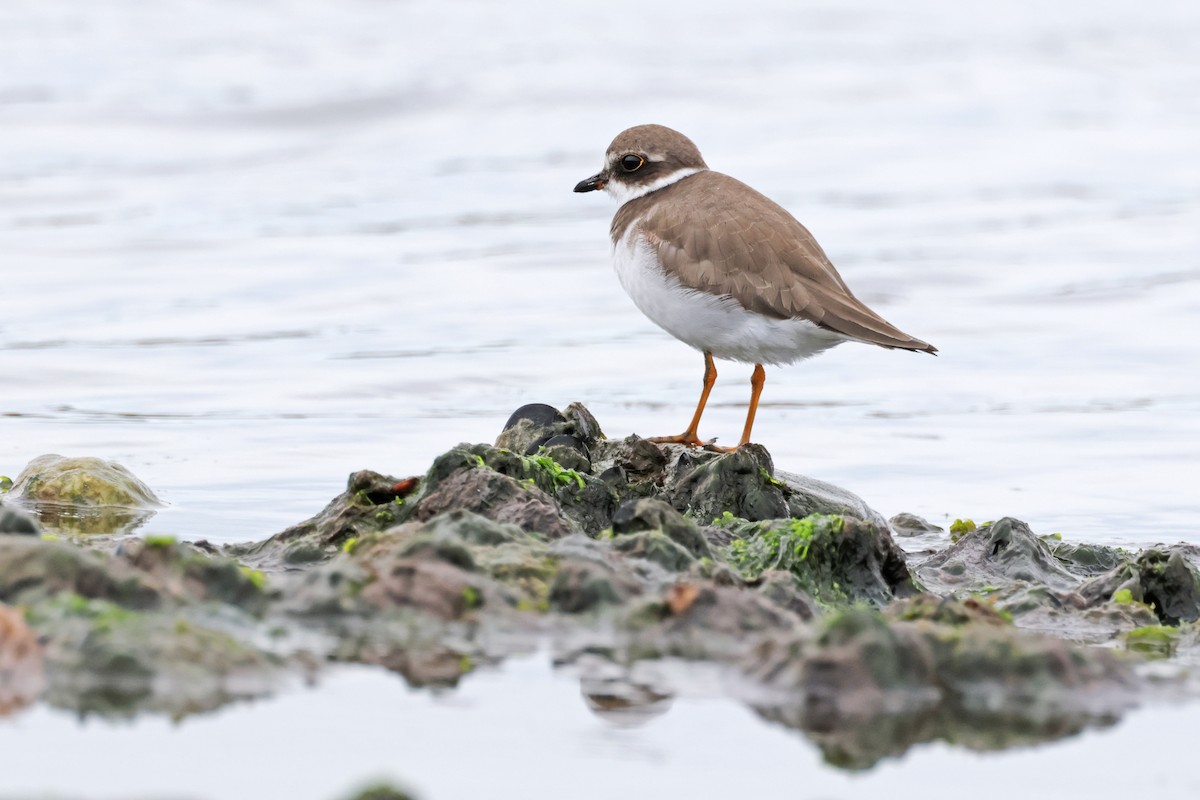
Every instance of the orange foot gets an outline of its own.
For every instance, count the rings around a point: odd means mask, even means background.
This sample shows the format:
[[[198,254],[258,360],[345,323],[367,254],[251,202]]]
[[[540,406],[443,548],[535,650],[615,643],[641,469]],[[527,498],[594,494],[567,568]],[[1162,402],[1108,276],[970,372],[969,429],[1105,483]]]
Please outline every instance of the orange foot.
[[[727,447],[716,445],[716,439],[705,440],[701,440],[693,433],[686,432],[683,434],[671,436],[651,437],[646,440],[655,443],[682,444],[693,447],[699,447],[711,451],[725,453],[732,452],[738,448],[734,447]]]

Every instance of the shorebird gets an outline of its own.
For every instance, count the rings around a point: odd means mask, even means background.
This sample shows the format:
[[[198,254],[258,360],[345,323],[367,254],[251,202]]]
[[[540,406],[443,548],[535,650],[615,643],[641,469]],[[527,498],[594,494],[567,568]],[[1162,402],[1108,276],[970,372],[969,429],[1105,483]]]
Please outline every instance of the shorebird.
[[[698,426],[717,375],[714,358],[753,364],[751,399],[739,447],[749,442],[765,377],[764,364],[785,365],[808,358],[849,340],[885,347],[935,354],[937,348],[896,328],[864,304],[851,291],[810,232],[780,205],[738,180],[708,168],[696,145],[681,133],[660,125],[640,125],[621,132],[607,149],[603,170],[575,185],[574,192],[606,191],[620,203],[611,225],[614,265],[622,286],[643,313],[671,335],[703,353],[705,366],[702,391],[692,419],[682,434],[651,438],[655,442],[712,447],[715,440],[700,440]]]

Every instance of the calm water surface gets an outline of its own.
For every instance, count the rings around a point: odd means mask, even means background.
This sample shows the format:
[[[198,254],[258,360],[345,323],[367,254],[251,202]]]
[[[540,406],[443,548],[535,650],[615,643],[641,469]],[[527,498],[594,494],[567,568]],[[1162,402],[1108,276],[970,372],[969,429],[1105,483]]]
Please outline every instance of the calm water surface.
[[[1195,480],[1200,429],[1200,12],[1194,2],[750,2],[594,4],[276,0],[258,2],[13,0],[0,5],[0,473],[12,475],[44,452],[111,457],[129,466],[170,504],[145,529],[219,541],[258,540],[317,511],[359,467],[409,476],[457,441],[491,441],[510,411],[526,402],[586,402],[610,436],[678,433],[693,410],[702,359],[642,318],[620,289],[607,259],[611,200],[570,190],[598,168],[609,139],[629,124],[660,121],[692,135],[713,167],[740,177],[784,204],[812,229],[857,293],[899,326],[939,346],[938,359],[847,344],[809,363],[770,372],[755,433],[781,467],[847,486],[887,515],[910,510],[935,521],[1018,515],[1040,532],[1124,545],[1200,538]],[[725,364],[701,433],[734,442],[741,428],[750,368]],[[784,735],[760,733],[799,759],[811,751]],[[52,711],[38,711],[21,725],[66,726]],[[853,783],[810,795],[851,796]],[[653,738],[630,747],[653,754]]]

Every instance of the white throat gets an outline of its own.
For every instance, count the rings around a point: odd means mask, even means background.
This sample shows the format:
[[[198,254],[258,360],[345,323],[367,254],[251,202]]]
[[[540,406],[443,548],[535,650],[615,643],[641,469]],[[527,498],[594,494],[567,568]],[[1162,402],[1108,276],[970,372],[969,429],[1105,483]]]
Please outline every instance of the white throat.
[[[616,180],[608,180],[604,187],[604,191],[617,200],[619,206],[663,188],[703,170],[696,168],[685,168],[676,171],[653,182],[636,186],[632,186]]]

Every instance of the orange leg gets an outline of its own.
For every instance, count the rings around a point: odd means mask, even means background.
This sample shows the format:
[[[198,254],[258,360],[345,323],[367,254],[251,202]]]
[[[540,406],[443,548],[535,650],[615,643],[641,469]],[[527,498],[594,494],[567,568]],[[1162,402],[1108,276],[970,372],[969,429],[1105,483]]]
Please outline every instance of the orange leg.
[[[711,353],[704,352],[705,366],[703,388],[698,404],[693,417],[686,430],[680,435],[650,438],[649,441],[657,443],[671,443],[684,444],[692,446],[704,446],[713,444],[700,440],[697,435],[698,427],[712,388],[717,378],[717,374]]]
[[[761,364],[756,364],[751,378],[752,392],[746,420],[739,447],[746,444],[750,441],[750,436],[758,405],[761,392],[765,382],[765,372]]]

